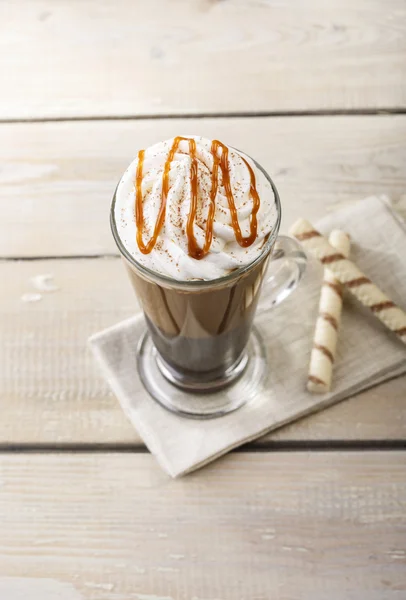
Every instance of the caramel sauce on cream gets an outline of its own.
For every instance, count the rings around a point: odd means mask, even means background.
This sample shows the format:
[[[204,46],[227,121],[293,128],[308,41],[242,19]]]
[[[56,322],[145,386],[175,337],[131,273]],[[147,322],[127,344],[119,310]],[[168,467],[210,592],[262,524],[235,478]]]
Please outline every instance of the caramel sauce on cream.
[[[232,225],[236,240],[241,247],[248,247],[253,244],[257,236],[257,214],[260,207],[260,199],[257,191],[254,171],[245,159],[241,157],[249,172],[250,178],[250,192],[253,202],[253,206],[250,217],[250,232],[247,237],[243,237],[238,221],[238,217],[231,186],[228,156],[228,147],[217,140],[213,140],[211,146],[211,153],[213,157],[213,168],[211,180],[210,202],[206,224],[204,244],[202,248],[198,245],[194,235],[194,224],[197,212],[198,182],[198,165],[196,155],[196,139],[177,136],[173,142],[164,165],[162,184],[161,203],[153,233],[146,244],[143,240],[144,221],[142,187],[145,150],[139,150],[135,184],[136,195],[135,208],[137,243],[141,253],[148,254],[152,251],[157,241],[165,220],[166,206],[170,183],[169,178],[170,170],[173,159],[181,141],[187,141],[189,146],[189,152],[191,159],[190,179],[191,185],[191,206],[186,225],[186,232],[188,243],[188,253],[190,257],[199,260],[205,257],[209,252],[213,237],[213,225],[216,205],[215,201],[218,188],[218,174],[221,169],[223,183],[230,212]]]

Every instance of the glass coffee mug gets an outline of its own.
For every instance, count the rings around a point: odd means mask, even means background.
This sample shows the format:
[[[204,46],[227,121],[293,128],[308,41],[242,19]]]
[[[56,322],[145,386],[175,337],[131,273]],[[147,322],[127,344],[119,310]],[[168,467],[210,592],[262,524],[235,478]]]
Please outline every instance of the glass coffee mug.
[[[115,195],[112,202],[111,215],[112,232],[143,310],[147,326],[147,332],[140,341],[137,352],[138,371],[144,386],[155,400],[168,409],[179,414],[196,417],[214,417],[233,411],[254,398],[264,384],[268,368],[263,340],[252,324],[261,292],[266,298],[266,309],[278,304],[290,294],[300,280],[306,266],[306,258],[298,243],[289,237],[278,235],[281,218],[281,206],[277,189],[264,169],[254,161],[272,186],[278,213],[276,224],[264,245],[261,254],[251,263],[215,280],[179,281],[155,272],[141,265],[127,251],[118,234],[115,219]]]

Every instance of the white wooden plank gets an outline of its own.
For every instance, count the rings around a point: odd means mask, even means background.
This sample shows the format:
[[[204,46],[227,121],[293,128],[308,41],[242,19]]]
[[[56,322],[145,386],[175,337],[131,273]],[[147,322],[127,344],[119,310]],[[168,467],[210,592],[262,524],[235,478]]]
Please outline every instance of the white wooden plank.
[[[200,0],[196,3],[185,0],[150,0],[146,2],[127,0],[88,0],[80,2],[43,0],[17,0],[0,6],[0,80],[4,83],[0,100],[0,119],[12,118],[211,113],[238,111],[270,111],[404,107],[406,103],[406,66],[405,5],[402,0],[377,1],[361,0],[350,2],[313,0],[304,4],[301,0],[270,2],[263,0]]]
[[[5,282],[0,299],[0,444],[111,443],[117,444],[140,443],[139,438],[128,422],[99,372],[87,348],[87,338],[93,333],[131,315],[138,310],[135,298],[119,258],[106,259],[15,261],[0,262],[0,280]],[[377,440],[403,439],[406,428],[406,378],[403,377],[366,392],[357,397],[273,433],[264,441]],[[45,295],[38,302],[25,302],[20,299],[27,293],[38,293],[31,283],[32,277],[51,273],[59,290]]]
[[[2,214],[0,225],[0,256],[44,256],[97,254],[116,251],[109,228],[109,206],[118,179],[139,148],[180,133],[195,133],[218,138],[247,152],[259,160],[274,179],[280,192],[283,210],[283,229],[287,229],[294,219],[301,215],[314,219],[373,193],[388,193],[400,207],[400,200],[406,189],[406,116],[379,116],[381,117],[270,118],[100,122],[16,124],[0,125],[0,203]]]
[[[406,454],[401,452],[346,453],[233,454],[183,480],[172,481],[160,471],[150,456],[126,454],[3,455],[0,459],[2,533],[0,539],[0,591],[4,600],[27,598],[34,600],[150,600],[209,599],[213,600],[326,599],[400,600],[405,597],[406,475]]]

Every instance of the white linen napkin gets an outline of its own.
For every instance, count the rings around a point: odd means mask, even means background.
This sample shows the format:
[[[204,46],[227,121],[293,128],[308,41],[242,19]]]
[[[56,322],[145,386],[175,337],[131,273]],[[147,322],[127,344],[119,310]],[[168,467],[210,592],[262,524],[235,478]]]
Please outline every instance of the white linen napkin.
[[[138,376],[136,365],[136,351],[138,340],[146,328],[142,316],[131,318],[93,336],[90,340],[91,347],[105,377],[127,416],[163,468],[174,478],[200,467],[236,447],[300,417],[322,409],[387,379],[406,372],[406,347],[376,319],[347,294],[345,298],[331,392],[324,395],[313,395],[306,391],[307,375],[323,270],[320,264],[309,255],[307,271],[297,290],[277,308],[267,311],[266,298],[261,299],[256,321],[266,346],[269,365],[269,374],[266,387],[254,400],[231,414],[218,418],[203,420],[188,419],[169,412],[154,401],[144,389]],[[351,237],[351,259],[399,305],[406,309],[406,227],[393,212],[386,197],[372,197],[328,216],[316,224],[320,231],[327,234],[334,228],[344,229]]]

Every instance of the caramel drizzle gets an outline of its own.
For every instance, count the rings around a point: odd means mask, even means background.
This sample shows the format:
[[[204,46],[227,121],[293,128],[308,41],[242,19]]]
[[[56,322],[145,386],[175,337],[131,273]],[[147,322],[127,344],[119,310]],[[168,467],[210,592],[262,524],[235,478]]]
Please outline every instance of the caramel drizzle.
[[[169,191],[169,175],[172,161],[181,141],[188,141],[191,160],[190,178],[191,182],[191,208],[187,220],[186,231],[188,242],[188,254],[193,258],[200,260],[208,254],[212,243],[213,235],[213,226],[216,205],[215,201],[218,188],[218,170],[221,169],[223,183],[230,212],[233,230],[238,244],[243,247],[250,247],[257,237],[257,216],[260,206],[260,201],[256,186],[255,174],[247,161],[241,157],[249,172],[250,178],[250,192],[253,202],[253,206],[250,218],[250,232],[247,237],[243,237],[238,220],[238,215],[231,187],[230,172],[228,161],[228,147],[217,140],[212,140],[211,151],[213,158],[213,168],[211,180],[210,202],[208,211],[205,234],[205,239],[203,247],[199,247],[194,234],[194,224],[197,212],[198,168],[196,156],[196,142],[193,138],[175,137],[164,166],[160,208],[152,236],[146,244],[143,240],[144,223],[142,190],[143,172],[145,150],[139,150],[135,185],[136,193],[135,210],[138,247],[143,254],[148,254],[152,251],[156,244],[165,220],[167,198]],[[218,150],[221,149],[220,157]]]

